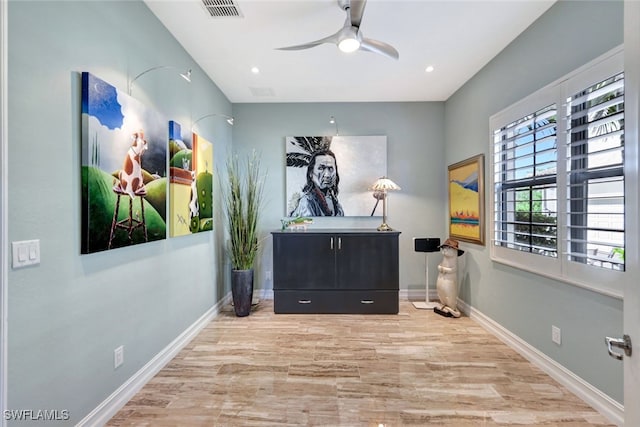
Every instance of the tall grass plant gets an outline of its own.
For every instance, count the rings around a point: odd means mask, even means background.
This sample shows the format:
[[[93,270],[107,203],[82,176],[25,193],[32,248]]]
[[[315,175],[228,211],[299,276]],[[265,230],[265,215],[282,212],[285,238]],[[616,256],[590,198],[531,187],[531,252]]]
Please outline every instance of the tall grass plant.
[[[227,227],[230,235],[230,243],[228,250],[233,270],[247,270],[252,269],[259,249],[259,239],[257,227],[260,213],[263,206],[264,192],[264,184],[266,177],[261,171],[260,159],[257,153],[254,151],[241,161],[237,155],[233,155],[226,161],[227,177],[227,183],[222,185],[222,195],[226,216]]]

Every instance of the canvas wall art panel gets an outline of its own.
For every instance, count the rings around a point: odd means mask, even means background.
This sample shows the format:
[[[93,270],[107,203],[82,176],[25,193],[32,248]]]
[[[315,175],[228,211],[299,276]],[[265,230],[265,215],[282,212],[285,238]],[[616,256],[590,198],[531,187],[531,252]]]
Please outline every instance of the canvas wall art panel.
[[[86,254],[163,239],[166,237],[166,206],[167,184],[166,170],[167,154],[167,119],[161,115],[110,84],[87,72],[83,72],[81,93],[82,135],[81,163],[82,183],[82,222],[81,253]]]
[[[382,205],[376,208],[376,201],[370,188],[376,180],[387,173],[387,136],[293,136],[285,138],[286,148],[286,205],[285,216],[292,217],[347,216],[382,216]]]
[[[170,237],[182,236],[200,232],[213,230],[213,205],[212,200],[213,170],[213,144],[195,133],[185,132],[183,137],[181,125],[175,121],[169,121],[169,128],[169,222]]]
[[[449,236],[462,241],[484,245],[484,155],[481,154],[448,166],[449,200]]]

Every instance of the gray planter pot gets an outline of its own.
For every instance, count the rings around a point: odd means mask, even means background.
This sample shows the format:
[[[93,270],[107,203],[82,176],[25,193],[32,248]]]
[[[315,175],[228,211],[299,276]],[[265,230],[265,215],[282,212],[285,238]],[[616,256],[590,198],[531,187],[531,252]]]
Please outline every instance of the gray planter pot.
[[[251,306],[253,295],[253,269],[247,270],[232,270],[231,281],[232,295],[235,314],[239,317],[243,317],[250,314]]]

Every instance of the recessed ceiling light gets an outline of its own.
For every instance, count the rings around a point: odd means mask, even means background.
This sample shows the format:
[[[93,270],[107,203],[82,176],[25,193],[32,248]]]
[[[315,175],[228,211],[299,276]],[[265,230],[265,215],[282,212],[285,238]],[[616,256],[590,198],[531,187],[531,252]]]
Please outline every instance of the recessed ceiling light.
[[[425,70],[425,72],[429,73],[434,71],[434,67],[432,66],[427,66]]]
[[[259,74],[260,72],[259,68],[254,66],[254,67],[251,68],[251,72],[254,74]]]

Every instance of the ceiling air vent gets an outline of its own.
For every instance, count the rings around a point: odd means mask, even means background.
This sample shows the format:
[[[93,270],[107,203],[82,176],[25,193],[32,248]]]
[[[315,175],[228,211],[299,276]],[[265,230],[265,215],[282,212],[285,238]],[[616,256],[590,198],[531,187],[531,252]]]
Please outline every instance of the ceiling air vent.
[[[269,87],[249,87],[251,94],[256,97],[268,97],[275,96],[275,93],[273,89]]]
[[[243,16],[235,0],[202,0],[202,4],[211,16],[215,18],[238,17],[243,17]]]

